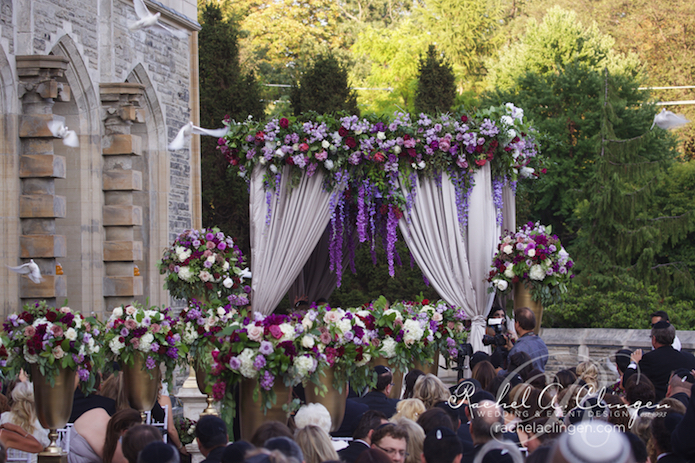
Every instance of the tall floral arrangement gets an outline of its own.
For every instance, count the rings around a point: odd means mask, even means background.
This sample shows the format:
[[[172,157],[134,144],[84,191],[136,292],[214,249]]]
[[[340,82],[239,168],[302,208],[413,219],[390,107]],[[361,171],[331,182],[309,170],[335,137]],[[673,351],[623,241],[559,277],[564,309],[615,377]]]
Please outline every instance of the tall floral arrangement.
[[[182,340],[175,322],[170,315],[169,309],[155,307],[145,308],[136,303],[114,308],[105,326],[103,338],[103,344],[107,352],[107,359],[133,366],[136,356],[140,356],[144,360],[146,369],[152,374],[153,370],[162,364],[166,367],[165,378],[170,388],[173,386],[173,372],[176,366],[185,364],[188,347]]]
[[[249,304],[248,296],[251,289],[245,280],[250,279],[251,274],[244,266],[244,257],[232,238],[227,236],[216,228],[197,230],[187,230],[177,236],[173,244],[164,251],[162,259],[159,263],[160,273],[166,275],[165,288],[175,297],[182,299],[202,299],[232,304],[236,306],[244,306]]]
[[[573,276],[571,270],[574,264],[569,255],[562,246],[558,237],[552,234],[552,227],[530,222],[521,226],[516,233],[508,232],[502,236],[492,263],[492,267],[488,279],[492,286],[490,290],[505,294],[510,293],[512,284],[523,284],[529,286],[533,300],[539,301],[544,305],[557,302],[567,290],[567,285]]]
[[[72,311],[69,307],[52,308],[43,300],[35,303],[26,304],[20,314],[11,314],[3,324],[2,344],[7,354],[4,366],[9,376],[16,377],[23,368],[31,375],[31,369],[25,366],[37,365],[39,373],[47,378],[52,385],[61,368],[75,370],[78,374],[83,391],[88,392],[93,391],[97,373],[103,364],[104,354],[95,337],[99,336],[99,324],[94,318],[84,318],[81,313]]]
[[[420,337],[424,332],[420,333],[419,329],[410,331],[408,337],[408,343],[405,342],[405,324],[406,318],[401,305],[390,306],[387,300],[382,296],[370,304],[365,305],[354,311],[356,317],[362,321],[373,336],[371,341],[374,349],[374,356],[384,358],[394,367],[404,373],[412,366],[413,355],[410,349],[414,336]],[[409,324],[413,329],[415,329],[415,325]]]
[[[418,305],[411,305],[413,312],[418,313],[420,318],[429,318],[429,327],[432,333],[435,349],[439,351],[445,358],[448,362],[457,358],[458,354],[458,346],[466,341],[468,332],[464,324],[467,317],[463,309],[449,304],[442,300],[432,302],[427,299],[423,299]]]
[[[360,390],[373,385],[374,379],[368,365],[373,355],[373,349],[371,341],[375,334],[373,329],[368,329],[365,321],[348,310],[333,308],[325,305],[307,310],[301,317],[300,325],[302,334],[298,338],[298,350],[318,359],[318,367],[315,375],[308,378],[316,384],[321,373],[328,368],[334,368],[334,387],[339,390],[349,381],[352,388],[356,390]]]
[[[467,222],[468,201],[474,172],[487,164],[491,165],[494,188],[494,199],[500,221],[503,207],[502,188],[506,184],[514,188],[518,179],[543,174],[535,130],[523,121],[523,109],[508,103],[472,114],[465,111],[433,117],[423,114],[416,118],[404,113],[396,113],[393,118],[319,115],[278,118],[265,122],[250,120],[239,123],[227,119],[229,131],[220,142],[219,148],[234,169],[244,178],[257,166],[265,168],[265,184],[267,204],[279,186],[283,168],[289,166],[291,175],[295,178],[304,175],[311,177],[321,170],[325,175],[327,188],[333,192],[330,203],[332,235],[330,247],[331,266],[338,275],[339,285],[342,268],[343,242],[352,243],[347,237],[356,232],[359,242],[370,242],[372,247],[383,238],[390,274],[394,274],[396,231],[398,221],[413,204],[416,184],[419,178],[440,178],[443,172],[448,173],[455,185],[459,224],[462,230]]]

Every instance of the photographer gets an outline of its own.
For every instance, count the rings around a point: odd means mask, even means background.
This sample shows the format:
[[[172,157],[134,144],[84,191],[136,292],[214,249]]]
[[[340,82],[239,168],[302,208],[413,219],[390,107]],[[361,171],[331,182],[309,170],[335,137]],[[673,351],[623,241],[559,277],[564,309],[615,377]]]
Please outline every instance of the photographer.
[[[507,319],[505,310],[499,307],[493,307],[488,317],[488,325],[486,329],[486,334],[483,338],[483,344],[487,346],[493,345],[493,352],[489,360],[496,369],[502,368],[506,362],[507,355],[513,346],[512,340],[514,336],[508,331],[507,324]]]

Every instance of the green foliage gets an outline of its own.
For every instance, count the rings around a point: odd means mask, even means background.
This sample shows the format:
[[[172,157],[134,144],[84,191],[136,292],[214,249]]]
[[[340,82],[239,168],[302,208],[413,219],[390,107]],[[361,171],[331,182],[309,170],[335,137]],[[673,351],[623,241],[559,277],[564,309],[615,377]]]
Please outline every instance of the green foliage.
[[[236,120],[244,120],[250,115],[256,118],[262,118],[264,109],[260,96],[259,88],[253,73],[244,73],[239,62],[239,52],[237,42],[239,33],[236,23],[223,20],[221,9],[213,4],[209,4],[201,10],[200,20],[202,28],[199,34],[200,118],[202,127],[216,128],[227,115]],[[201,137],[201,156],[203,219],[203,227],[217,226],[226,233],[234,237],[247,256],[249,247],[248,193],[246,184],[243,180],[231,174],[227,168],[227,162],[217,149],[217,140],[207,137]]]
[[[347,71],[332,54],[318,56],[300,78],[298,86],[293,87],[290,98],[292,107],[295,115],[310,111],[314,111],[321,114],[346,111],[352,114],[357,114],[356,94],[349,88]]]
[[[599,286],[590,281],[585,284],[572,284],[564,302],[546,307],[543,313],[543,326],[558,328],[601,328],[648,329],[650,325],[650,314],[657,310],[666,310],[673,324],[680,330],[695,330],[695,314],[693,302],[680,300],[671,297],[664,299],[659,293],[656,286],[649,286],[627,275],[610,276],[608,283],[609,290],[605,290],[603,285]]]
[[[414,104],[416,112],[421,113],[436,114],[449,112],[454,103],[456,93],[455,78],[451,65],[446,62],[443,56],[439,57],[434,45],[430,45],[426,57],[420,59],[418,81]]]

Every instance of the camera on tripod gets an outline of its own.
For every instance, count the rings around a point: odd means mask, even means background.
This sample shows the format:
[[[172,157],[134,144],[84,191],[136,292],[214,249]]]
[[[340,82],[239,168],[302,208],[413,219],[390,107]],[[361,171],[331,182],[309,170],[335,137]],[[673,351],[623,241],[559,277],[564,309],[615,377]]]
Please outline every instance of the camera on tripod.
[[[482,341],[485,346],[495,345],[496,346],[505,346],[507,343],[507,333],[506,320],[503,318],[489,318],[488,321],[488,326],[492,328],[495,333],[493,336],[489,335],[484,335]]]

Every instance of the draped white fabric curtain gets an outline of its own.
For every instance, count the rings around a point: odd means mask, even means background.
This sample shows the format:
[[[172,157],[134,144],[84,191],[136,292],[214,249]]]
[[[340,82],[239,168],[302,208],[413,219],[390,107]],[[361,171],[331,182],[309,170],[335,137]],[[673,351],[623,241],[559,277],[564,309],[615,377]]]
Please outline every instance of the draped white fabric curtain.
[[[331,193],[326,192],[323,187],[324,174],[319,171],[312,177],[302,175],[299,185],[289,188],[290,174],[289,166],[285,167],[282,173],[282,180],[277,191],[271,191],[270,205],[271,213],[269,223],[266,224],[268,206],[263,182],[265,170],[258,165],[251,174],[250,191],[250,225],[252,285],[251,303],[254,310],[266,315],[272,312],[300,273],[320,239],[330,220],[329,204]]]
[[[469,339],[475,351],[489,351],[482,343],[486,322],[486,316],[492,304],[493,294],[488,294],[487,278],[499,233],[499,228],[496,224],[496,212],[492,197],[492,181],[488,164],[474,174],[475,183],[469,198],[468,227],[463,235],[460,229],[457,214],[455,188],[447,174],[443,173],[440,186],[432,179],[418,180],[414,202],[411,210],[398,222],[401,232],[411,253],[426,277],[441,297],[449,303],[462,307],[473,322]]]

